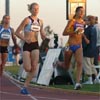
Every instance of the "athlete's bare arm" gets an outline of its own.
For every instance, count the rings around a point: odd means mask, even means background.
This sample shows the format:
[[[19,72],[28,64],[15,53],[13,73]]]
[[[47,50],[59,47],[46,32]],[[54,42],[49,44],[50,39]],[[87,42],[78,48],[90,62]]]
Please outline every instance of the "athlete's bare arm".
[[[17,45],[17,42],[16,37],[14,33],[14,29],[12,28],[11,27],[11,32],[12,38],[14,45]]]
[[[43,28],[43,22],[44,21],[40,20],[41,21],[41,25],[40,32],[42,40],[44,40],[46,37],[45,32]]]
[[[26,17],[22,22],[17,29],[15,33],[16,36],[25,41],[26,41],[24,35],[23,37],[23,33],[22,35],[21,32],[27,24],[28,23],[28,19]]]
[[[75,31],[74,33],[74,29],[72,29],[73,27],[74,22],[73,19],[71,20],[69,20],[68,23],[65,28],[63,32],[63,34],[64,36],[69,35],[71,36],[74,35]]]

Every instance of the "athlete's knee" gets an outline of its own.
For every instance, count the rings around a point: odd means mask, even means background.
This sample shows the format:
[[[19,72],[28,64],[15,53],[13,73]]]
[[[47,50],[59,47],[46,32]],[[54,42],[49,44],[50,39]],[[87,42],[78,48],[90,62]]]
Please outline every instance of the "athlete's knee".
[[[37,69],[38,63],[33,63],[32,66],[32,71],[35,71]]]
[[[6,62],[3,61],[1,64],[1,66],[5,66]]]
[[[37,60],[36,62],[33,62],[32,65],[34,67],[36,67],[38,64]]]
[[[65,69],[68,70],[69,70],[70,66],[70,62],[65,62],[64,65]]]
[[[31,66],[24,66],[24,68],[26,72],[30,72],[31,70]]]
[[[36,72],[37,68],[37,67],[32,66],[31,71],[32,72]]]
[[[26,73],[27,72],[30,72],[31,70],[31,68],[25,68]]]
[[[80,61],[77,62],[77,67],[82,67],[82,62]]]

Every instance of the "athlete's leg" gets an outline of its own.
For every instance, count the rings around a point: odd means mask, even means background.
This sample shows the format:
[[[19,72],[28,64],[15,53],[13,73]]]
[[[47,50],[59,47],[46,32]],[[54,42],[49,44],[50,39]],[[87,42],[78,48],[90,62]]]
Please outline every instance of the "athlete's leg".
[[[26,80],[24,86],[27,87],[35,74],[35,72],[36,72],[39,60],[39,50],[37,49],[32,51],[30,56],[31,58],[31,71],[29,72]]]
[[[64,54],[64,61],[60,61],[58,59],[56,62],[55,61],[53,65],[59,67],[61,67],[67,70],[69,69],[72,55],[73,54],[71,50],[67,51],[65,49]]]
[[[31,55],[29,51],[24,51],[23,54],[23,65],[26,72],[30,72],[31,70],[31,59],[30,55]]]
[[[7,60],[8,54],[9,53],[3,53],[1,54],[0,55],[0,73],[2,76],[4,68]]]
[[[16,65],[20,66],[19,65],[19,63],[20,55],[19,53],[15,55],[15,60],[16,62],[15,61]]]
[[[2,66],[2,62],[1,53],[0,54],[0,76],[2,76],[2,70],[3,70]]]
[[[71,50],[67,51],[65,51],[64,54],[64,65],[67,71],[70,67],[70,66],[72,55],[73,54]]]
[[[76,83],[80,83],[80,81],[82,73],[82,60],[83,54],[81,46],[80,48],[76,50],[75,54],[75,58],[77,65],[76,80]]]

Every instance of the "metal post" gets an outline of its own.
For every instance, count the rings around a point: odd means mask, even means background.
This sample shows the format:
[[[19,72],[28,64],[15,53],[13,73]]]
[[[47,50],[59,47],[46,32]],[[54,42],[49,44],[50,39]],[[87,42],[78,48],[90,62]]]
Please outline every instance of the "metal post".
[[[10,15],[9,6],[10,2],[9,4],[9,0],[5,0],[5,13],[6,15]]]
[[[69,4],[68,0],[66,0],[66,20],[69,20],[69,14],[68,10],[69,12],[69,8],[68,5],[69,5],[68,2]]]

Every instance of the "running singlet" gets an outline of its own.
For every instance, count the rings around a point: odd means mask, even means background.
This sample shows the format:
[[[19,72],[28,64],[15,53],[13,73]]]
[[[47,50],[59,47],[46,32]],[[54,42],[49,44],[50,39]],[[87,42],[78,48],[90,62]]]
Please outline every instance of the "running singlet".
[[[10,27],[7,29],[3,28],[0,24],[0,39],[2,39],[9,40],[11,35],[11,28]]]
[[[39,32],[40,30],[40,26],[39,19],[35,20],[33,20],[29,15],[28,19],[29,17],[30,21],[28,24],[29,25],[26,25],[25,29],[24,27],[24,32],[31,32],[29,31],[34,32]]]

